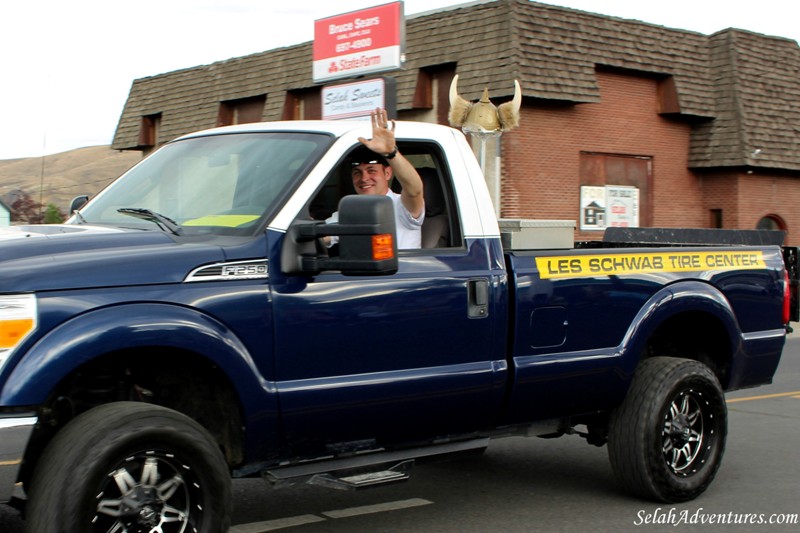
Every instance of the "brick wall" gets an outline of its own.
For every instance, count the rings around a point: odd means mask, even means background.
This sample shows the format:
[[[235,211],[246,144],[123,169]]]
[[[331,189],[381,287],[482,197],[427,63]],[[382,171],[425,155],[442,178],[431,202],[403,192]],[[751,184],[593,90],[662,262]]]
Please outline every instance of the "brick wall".
[[[687,168],[690,125],[657,115],[657,80],[645,77],[618,73],[598,72],[601,95],[601,103],[569,106],[543,103],[523,106],[520,129],[503,134],[503,175],[501,216],[509,218],[567,219],[579,221],[580,193],[580,152],[588,152],[651,157],[653,162],[650,199],[649,218],[652,227],[711,227],[711,210],[721,210],[723,227],[729,229],[754,229],[761,218],[770,216],[780,221],[787,231],[786,245],[800,246],[800,192],[795,175],[771,175],[766,171],[694,172]],[[602,238],[602,232],[576,230],[575,240],[590,240]],[[640,220],[649,219],[643,212]]]
[[[703,205],[705,212],[709,213],[716,209],[722,211],[722,227],[728,229],[753,229],[758,220],[749,225],[741,226],[741,218],[738,213],[740,207],[738,174],[727,172],[706,173],[699,179],[704,201]]]
[[[739,200],[738,225],[743,228],[753,228],[762,217],[771,216],[780,220],[787,231],[786,244],[793,246],[800,246],[800,213],[797,208],[800,204],[800,190],[797,177],[781,176],[771,176],[766,174],[753,172],[753,174],[742,173],[739,178],[738,196]]]
[[[503,160],[502,217],[515,218],[558,219],[579,219],[580,187],[580,152],[590,152],[651,157],[653,162],[649,219],[653,226],[676,227],[708,227],[709,219],[707,209],[703,202],[701,182],[687,167],[690,125],[658,116],[657,81],[650,78],[619,73],[597,72],[601,93],[601,103],[569,106],[540,104],[523,106],[520,129],[503,134]],[[601,238],[602,232],[576,232],[576,240]]]

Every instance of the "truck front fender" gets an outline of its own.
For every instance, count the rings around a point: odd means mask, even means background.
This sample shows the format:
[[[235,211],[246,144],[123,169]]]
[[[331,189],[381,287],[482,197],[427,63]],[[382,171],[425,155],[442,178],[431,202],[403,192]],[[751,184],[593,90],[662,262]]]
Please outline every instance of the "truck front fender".
[[[267,388],[250,354],[242,342],[224,325],[210,316],[189,308],[168,304],[138,303],[113,306],[94,310],[68,320],[46,334],[22,356],[10,375],[0,395],[0,405],[42,405],[59,382],[79,367],[99,357],[116,351],[140,348],[145,349],[156,347],[178,349],[199,354],[215,364],[236,384],[240,400],[249,399],[255,407]],[[246,401],[241,401],[243,408],[247,411]]]

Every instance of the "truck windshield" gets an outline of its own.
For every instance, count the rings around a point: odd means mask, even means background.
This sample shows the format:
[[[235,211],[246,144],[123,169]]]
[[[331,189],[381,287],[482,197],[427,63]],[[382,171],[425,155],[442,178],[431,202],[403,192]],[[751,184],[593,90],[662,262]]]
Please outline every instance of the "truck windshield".
[[[110,185],[80,211],[80,217],[75,217],[72,222],[167,230],[177,235],[207,234],[226,235],[247,235],[255,231],[264,217],[268,217],[279,205],[282,198],[318,160],[333,139],[326,134],[280,132],[217,135],[187,139],[165,145]]]

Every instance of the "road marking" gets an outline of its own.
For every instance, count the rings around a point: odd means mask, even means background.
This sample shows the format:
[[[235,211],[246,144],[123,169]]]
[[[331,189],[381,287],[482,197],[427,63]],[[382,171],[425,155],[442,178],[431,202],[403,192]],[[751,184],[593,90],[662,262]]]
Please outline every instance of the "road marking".
[[[404,509],[433,504],[432,501],[419,498],[389,502],[379,504],[349,508],[324,512],[319,516],[311,514],[253,523],[236,525],[229,529],[229,533],[265,533],[281,529],[299,526],[312,523],[323,522],[329,520]]]
[[[726,402],[729,403],[756,400],[775,398],[782,397],[787,397],[800,398],[800,391],[796,391],[792,392],[772,394],[766,395],[746,397],[741,398],[727,399]]]
[[[357,507],[326,512],[320,513],[330,518],[343,518],[362,515],[403,509],[432,504],[431,501],[419,498],[415,498],[406,500],[390,502],[380,504]]]
[[[228,533],[261,533],[318,522],[326,521],[328,519],[314,515],[299,515],[301,516],[290,517],[261,522],[237,525],[230,528]]]

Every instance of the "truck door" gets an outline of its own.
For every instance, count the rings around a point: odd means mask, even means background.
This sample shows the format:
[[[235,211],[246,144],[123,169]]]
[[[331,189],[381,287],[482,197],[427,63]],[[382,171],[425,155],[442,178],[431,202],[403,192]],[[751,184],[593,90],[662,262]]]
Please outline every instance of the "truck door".
[[[432,148],[401,145],[402,152],[425,174],[428,221],[444,213],[447,217],[447,235],[433,247],[399,252],[399,271],[392,276],[352,277],[329,271],[314,277],[273,279],[276,356],[275,368],[284,435],[292,453],[300,455],[363,448],[467,434],[491,425],[498,410],[505,385],[505,329],[504,274],[490,259],[496,252],[485,238],[464,239],[449,169],[438,163],[442,160]]]

